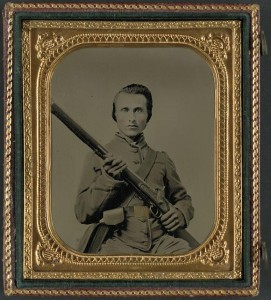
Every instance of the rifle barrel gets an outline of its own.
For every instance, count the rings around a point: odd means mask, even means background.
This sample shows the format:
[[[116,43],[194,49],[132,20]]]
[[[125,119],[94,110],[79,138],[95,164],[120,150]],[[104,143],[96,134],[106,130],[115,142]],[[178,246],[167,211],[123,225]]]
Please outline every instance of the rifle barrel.
[[[103,160],[108,153],[108,151],[101,145],[91,136],[79,125],[64,112],[57,104],[53,103],[51,106],[51,112],[69,129],[83,142],[87,145],[100,157],[101,157]],[[168,210],[165,205],[157,206],[155,192],[147,185],[145,181],[140,178],[137,174],[126,168],[122,172],[123,179],[134,189],[137,194],[141,197],[151,206],[156,206],[157,208],[157,214],[160,215]]]
[[[168,211],[168,201],[165,197],[161,203],[157,203],[156,194],[146,183],[146,182],[139,177],[139,176],[127,168],[122,172],[125,181],[133,188],[138,195],[142,197],[144,201],[148,203],[152,209],[157,209],[153,213],[158,219],[164,213]],[[57,104],[53,103],[51,106],[51,112],[68,128],[83,142],[88,146],[100,157],[104,159],[109,152],[91,136],[80,126],[67,115]],[[199,243],[191,236],[191,234],[184,229],[179,228],[176,232],[177,236],[184,239],[188,241],[192,249],[198,247]]]
[[[53,103],[51,106],[51,112],[67,127],[83,142],[93,150],[99,157],[103,158],[107,155],[108,151],[91,136],[79,125],[64,112],[57,104]]]

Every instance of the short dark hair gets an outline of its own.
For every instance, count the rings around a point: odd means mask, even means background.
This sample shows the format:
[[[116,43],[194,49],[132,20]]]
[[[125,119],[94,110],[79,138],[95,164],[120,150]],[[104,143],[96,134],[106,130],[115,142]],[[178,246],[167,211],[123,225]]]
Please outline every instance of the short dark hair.
[[[146,86],[139,84],[131,84],[121,89],[117,94],[114,99],[113,104],[112,117],[116,122],[115,109],[115,102],[119,95],[119,94],[123,93],[134,94],[140,94],[144,96],[145,96],[147,103],[146,102],[148,116],[147,118],[147,122],[149,121],[152,115],[152,109],[153,105],[152,100],[152,96],[150,91]]]

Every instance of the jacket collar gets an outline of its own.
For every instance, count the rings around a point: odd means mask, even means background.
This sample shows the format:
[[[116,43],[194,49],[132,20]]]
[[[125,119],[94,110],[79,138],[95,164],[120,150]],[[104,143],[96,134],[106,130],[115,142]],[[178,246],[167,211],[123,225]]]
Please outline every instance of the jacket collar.
[[[132,147],[137,148],[142,148],[146,146],[147,146],[147,144],[145,140],[144,135],[143,133],[139,134],[135,139],[132,139],[126,136],[122,133],[121,132],[117,132],[115,135],[117,139],[123,141],[127,143]]]

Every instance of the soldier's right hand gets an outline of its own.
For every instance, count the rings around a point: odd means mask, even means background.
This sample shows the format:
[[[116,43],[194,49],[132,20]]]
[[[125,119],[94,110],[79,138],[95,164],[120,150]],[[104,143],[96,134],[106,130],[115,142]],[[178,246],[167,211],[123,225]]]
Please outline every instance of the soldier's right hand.
[[[121,172],[127,167],[127,164],[123,161],[122,160],[117,158],[112,155],[110,155],[106,157],[103,162],[103,168],[107,174],[115,179],[119,180],[121,176]]]

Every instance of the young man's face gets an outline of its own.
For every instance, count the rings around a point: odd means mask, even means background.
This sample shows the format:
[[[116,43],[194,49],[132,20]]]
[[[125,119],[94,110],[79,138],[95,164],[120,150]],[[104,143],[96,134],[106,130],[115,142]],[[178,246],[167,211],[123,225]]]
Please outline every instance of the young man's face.
[[[147,101],[144,95],[136,94],[120,93],[115,101],[115,113],[118,129],[125,135],[132,138],[143,132],[147,124],[148,113],[147,110]]]

